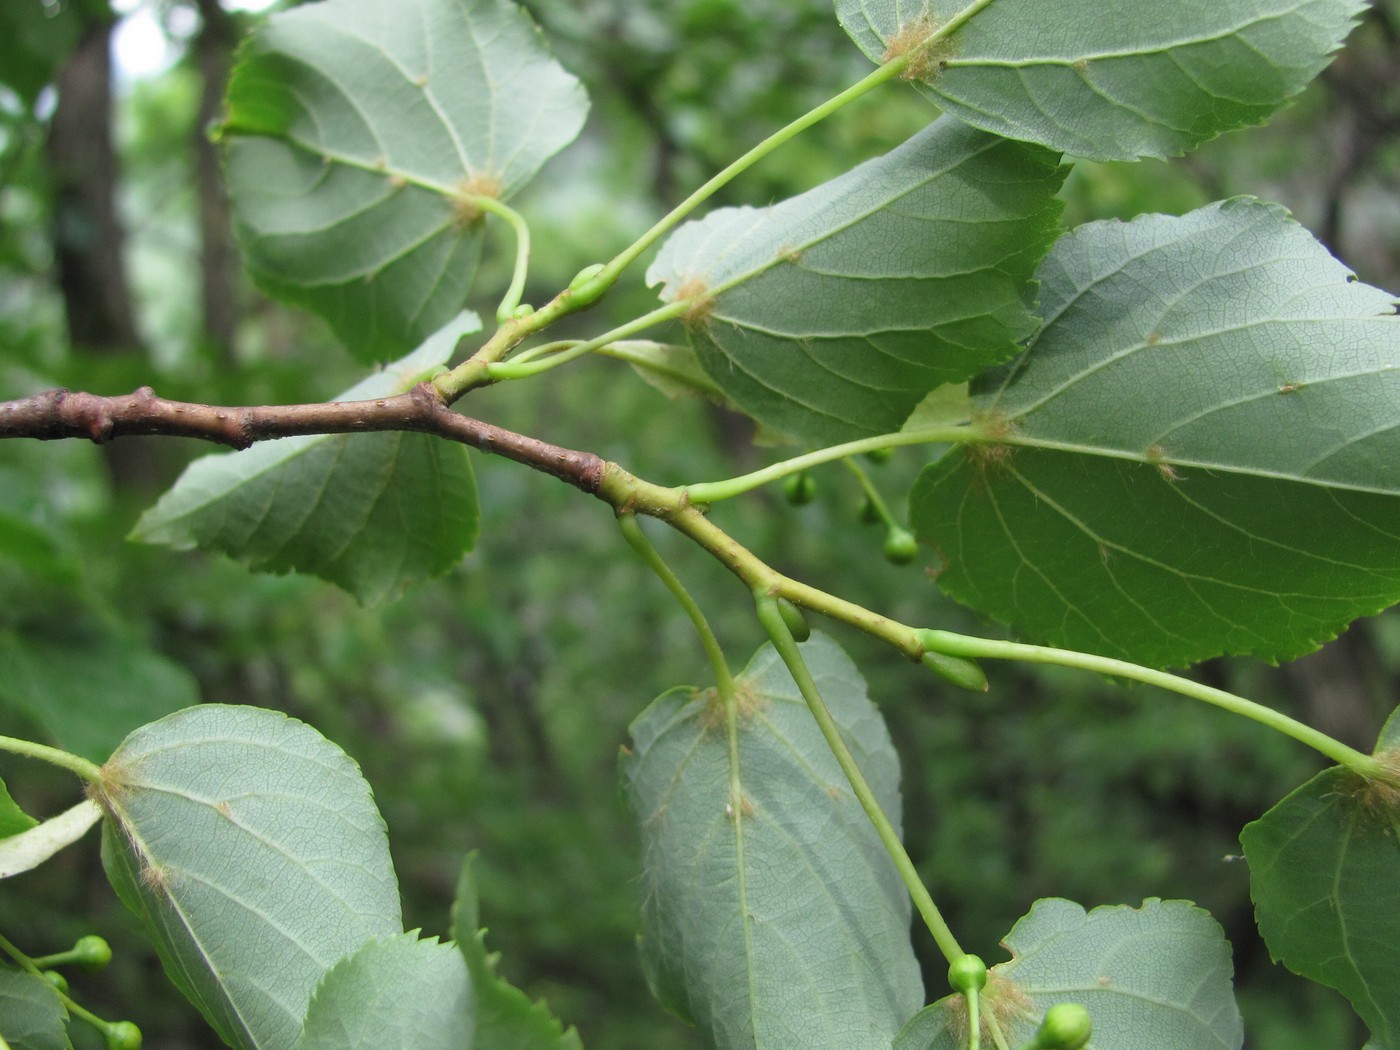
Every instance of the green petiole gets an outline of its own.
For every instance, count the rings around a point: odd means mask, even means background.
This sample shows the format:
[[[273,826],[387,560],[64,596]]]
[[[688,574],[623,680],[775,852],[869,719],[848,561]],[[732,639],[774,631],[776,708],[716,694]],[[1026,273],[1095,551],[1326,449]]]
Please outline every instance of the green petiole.
[[[55,748],[25,740],[0,735],[0,749],[16,754],[46,762],[71,771],[81,778],[92,783],[100,783],[102,778],[100,766],[78,756]]]
[[[756,595],[757,614],[775,649],[791,674],[833,754],[896,867],[916,907],[941,951],[950,962],[965,955],[920,878],[896,831],[883,810],[845,742],[820,693],[795,640],[788,627],[776,598],[759,591]]]
[[[1261,704],[1171,673],[1148,668],[1122,660],[1064,649],[968,636],[940,630],[925,630],[919,635],[929,649],[958,657],[1012,660],[1077,668],[1154,685],[1246,717],[1301,742],[1366,779],[1384,778],[1387,774],[1382,763],[1301,722]]]

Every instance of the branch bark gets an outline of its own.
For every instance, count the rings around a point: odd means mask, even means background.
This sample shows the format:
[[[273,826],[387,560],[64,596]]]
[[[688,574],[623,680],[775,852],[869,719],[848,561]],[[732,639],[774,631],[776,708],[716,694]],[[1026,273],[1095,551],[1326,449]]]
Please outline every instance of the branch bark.
[[[130,394],[109,397],[57,389],[0,404],[0,437],[48,440],[83,438],[99,444],[130,435],[158,435],[193,438],[241,449],[260,441],[298,435],[394,431],[413,431],[429,433],[507,458],[565,481],[590,494],[597,494],[608,463],[595,454],[567,449],[453,412],[432,384],[420,383],[405,394],[363,401],[251,407],[229,407],[173,401],[158,397],[149,386]]]

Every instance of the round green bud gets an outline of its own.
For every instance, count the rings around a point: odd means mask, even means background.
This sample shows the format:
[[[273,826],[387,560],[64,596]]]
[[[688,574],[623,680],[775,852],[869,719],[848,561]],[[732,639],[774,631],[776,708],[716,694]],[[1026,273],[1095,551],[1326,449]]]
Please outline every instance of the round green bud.
[[[59,972],[55,970],[45,970],[41,972],[44,979],[60,992],[66,994],[69,990],[69,984],[66,978]]]
[[[872,463],[877,465],[881,465],[887,463],[892,458],[893,452],[892,448],[887,447],[872,450],[865,453],[865,458]]]
[[[142,1044],[143,1039],[141,1031],[136,1024],[129,1021],[110,1022],[105,1029],[105,1039],[108,1050],[139,1050]]]
[[[907,530],[899,527],[890,529],[882,549],[887,560],[896,565],[905,565],[911,563],[918,555],[918,544],[914,535]]]
[[[787,599],[779,597],[777,601],[779,611],[792,637],[798,642],[804,642],[810,637],[811,629],[803,610]]]
[[[526,303],[522,303],[511,312],[511,317],[517,319],[523,319],[535,313],[533,305]]]
[[[791,505],[798,506],[808,504],[814,499],[817,491],[817,484],[816,479],[804,471],[788,476],[784,481],[783,488],[784,496]]]
[[[859,520],[864,524],[877,524],[882,520],[878,509],[874,501],[868,496],[864,498],[859,511]]]
[[[1092,1029],[1091,1018],[1086,1008],[1076,1003],[1059,1003],[1048,1010],[1037,1032],[1037,1045],[1044,1050],[1080,1050],[1088,1044]]]
[[[106,939],[96,935],[87,935],[80,938],[75,944],[73,950],[75,963],[85,969],[92,971],[101,970],[109,964],[112,958],[112,951]]]
[[[568,285],[569,291],[576,291],[585,285],[604,269],[604,264],[596,263],[585,267],[575,275]]]
[[[949,984],[956,991],[964,993],[976,990],[980,991],[987,984],[987,968],[982,959],[976,955],[964,954],[951,962],[948,973]]]

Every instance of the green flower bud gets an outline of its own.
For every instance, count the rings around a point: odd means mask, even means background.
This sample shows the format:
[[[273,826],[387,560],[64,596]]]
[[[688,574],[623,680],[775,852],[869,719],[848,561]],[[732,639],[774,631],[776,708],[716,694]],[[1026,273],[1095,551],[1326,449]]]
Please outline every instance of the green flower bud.
[[[803,610],[787,599],[779,597],[777,603],[779,611],[788,629],[795,641],[804,642],[810,637],[811,629]]]
[[[912,533],[905,529],[897,527],[890,530],[885,541],[883,549],[886,559],[896,565],[905,565],[911,563],[918,555],[918,542]]]
[[[1076,1003],[1059,1003],[1048,1010],[1037,1033],[1037,1045],[1044,1050],[1080,1050],[1088,1044],[1092,1029],[1091,1018],[1086,1008]]]
[[[789,476],[784,480],[783,489],[785,497],[790,504],[797,506],[808,504],[814,499],[817,491],[817,484],[816,479],[804,471]]]
[[[41,972],[44,979],[60,992],[66,994],[69,990],[69,983],[63,975],[55,970],[45,970]]]
[[[950,965],[948,973],[949,984],[956,991],[964,993],[975,990],[981,990],[987,984],[987,969],[983,960],[976,955],[966,954],[954,960]]]
[[[105,1032],[106,1045],[109,1050],[139,1050],[142,1044],[142,1034],[139,1028],[133,1023],[129,1021],[110,1022],[106,1027]]]
[[[112,960],[112,951],[106,939],[96,935],[87,935],[80,938],[75,944],[73,950],[74,962],[86,970],[95,971],[105,968]]]

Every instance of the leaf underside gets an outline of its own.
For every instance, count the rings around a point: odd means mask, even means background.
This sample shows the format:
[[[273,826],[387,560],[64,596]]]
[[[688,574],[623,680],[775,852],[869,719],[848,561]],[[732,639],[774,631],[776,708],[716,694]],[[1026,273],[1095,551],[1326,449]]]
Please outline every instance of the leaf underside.
[[[296,1043],[310,996],[327,969],[372,938],[402,934],[398,889],[382,820],[357,766],[342,751],[308,726],[278,712],[248,707],[205,705],[180,712],[133,732],[105,766],[103,863],[118,895],[143,920],[169,976],[229,1045],[244,1050],[290,1050]]]
[[[1086,910],[1070,900],[1040,899],[1004,940],[1013,960],[990,969],[983,1010],[996,1015],[1013,1047],[1030,1039],[1048,1008],[1068,1001],[1086,1006],[1093,1023],[1092,1047],[1096,1050],[1238,1050],[1243,1044],[1243,1028],[1233,994],[1230,948],[1219,925],[1204,911],[1185,901],[1148,900],[1139,908],[1117,905]],[[967,1020],[959,997],[949,997],[920,1012],[899,1035],[894,1050],[951,1050],[966,1045]],[[989,1045],[989,1033],[984,1030],[983,1043]]]
[[[1042,642],[1098,652],[1156,666],[1183,665],[1227,652],[1284,660],[1314,649],[1354,620],[1400,600],[1400,324],[1391,295],[1359,283],[1280,208],[1239,198],[1180,217],[1144,216],[1130,223],[1092,223],[1063,238],[1039,270],[1045,324],[1020,359],[974,382],[974,426],[997,442],[956,451],[925,470],[911,494],[911,519],[921,539],[937,548],[945,564],[939,582],[948,593]]]
[[[447,323],[462,308],[482,245],[480,212],[461,198],[464,193],[507,199],[579,133],[588,104],[579,83],[554,62],[526,12],[506,0],[327,0],[274,15],[241,48],[228,92],[224,137],[228,181],[248,266],[265,291],[322,315],[356,357],[365,361],[394,359]]]
[[[182,549],[194,547],[225,552],[257,571],[311,573],[345,588],[364,604],[380,603],[452,568],[474,544],[479,524],[478,495],[466,447],[433,436],[406,431],[293,437],[263,442],[240,452],[211,454],[193,462],[164,496],[139,519],[132,538]],[[400,392],[423,372],[447,360],[462,333],[476,328],[475,317],[464,315],[408,357],[340,395],[336,400],[363,400]]]
[[[730,399],[766,427],[824,445],[897,430],[929,391],[1010,357],[1035,325],[1024,304],[1033,270],[1058,231],[1059,202],[1053,198],[1064,176],[1055,154],[991,136],[943,119],[896,149],[798,197],[765,209],[725,208],[681,227],[666,243],[646,276],[649,284],[665,283],[664,298],[693,297],[701,290],[714,301],[698,305],[690,326],[703,368]]]
[[[1343,992],[1369,1027],[1379,1047],[1400,1047],[1400,908],[1400,808],[1393,790],[1387,796],[1365,788],[1352,773],[1335,767],[1319,774],[1242,831],[1241,839],[1249,868],[1258,924],[1273,958],[1299,974]]]
[[[623,780],[643,838],[643,964],[659,1000],[698,1026],[711,1046],[859,1048],[886,1045],[922,1000],[921,980],[908,938],[910,903],[892,863],[854,797],[787,671],[771,647],[763,648],[739,678],[734,745],[738,768],[732,768],[723,703],[712,694],[677,689],[661,696],[631,725],[634,750],[622,759]],[[898,764],[885,727],[850,660],[827,638],[816,636],[801,649],[842,733],[889,817],[899,822]]]
[[[1324,69],[1365,6],[1360,0],[1201,0],[1114,0],[993,0],[930,51],[920,88],[947,113],[987,131],[1099,161],[1176,156],[1227,130],[1260,123]],[[914,0],[836,0],[837,17],[850,36],[872,61],[883,62],[888,52],[916,42],[973,6],[973,0],[955,0],[952,4]]]

